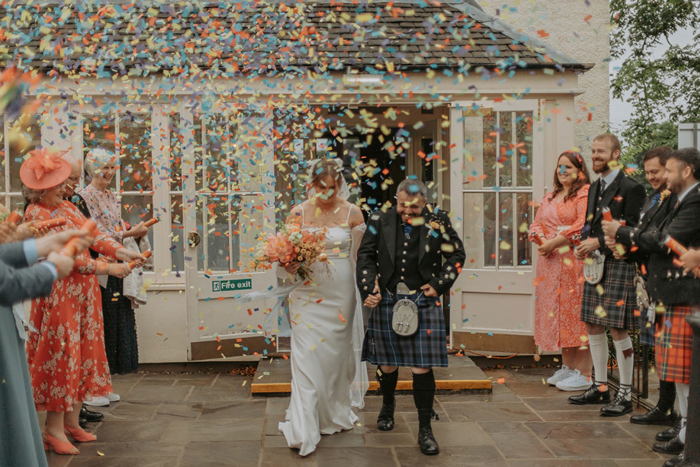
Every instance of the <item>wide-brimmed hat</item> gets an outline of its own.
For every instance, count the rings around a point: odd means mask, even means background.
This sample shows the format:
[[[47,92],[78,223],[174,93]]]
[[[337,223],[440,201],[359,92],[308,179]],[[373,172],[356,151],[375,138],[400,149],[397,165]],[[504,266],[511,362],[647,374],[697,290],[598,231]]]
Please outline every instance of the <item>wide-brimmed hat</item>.
[[[55,152],[57,151],[50,151],[44,148],[39,148],[29,152],[30,156],[22,165],[20,169],[20,177],[23,183],[29,188],[35,190],[40,190],[52,188],[62,183],[69,177],[71,170],[70,166],[66,161],[61,158],[67,151]]]

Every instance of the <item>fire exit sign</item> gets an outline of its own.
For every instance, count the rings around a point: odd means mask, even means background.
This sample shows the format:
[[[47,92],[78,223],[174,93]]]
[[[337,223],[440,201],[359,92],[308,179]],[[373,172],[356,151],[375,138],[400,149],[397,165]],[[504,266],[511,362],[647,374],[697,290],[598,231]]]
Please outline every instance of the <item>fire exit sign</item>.
[[[212,292],[224,292],[240,290],[252,289],[252,279],[242,279],[238,280],[218,280],[212,281]]]

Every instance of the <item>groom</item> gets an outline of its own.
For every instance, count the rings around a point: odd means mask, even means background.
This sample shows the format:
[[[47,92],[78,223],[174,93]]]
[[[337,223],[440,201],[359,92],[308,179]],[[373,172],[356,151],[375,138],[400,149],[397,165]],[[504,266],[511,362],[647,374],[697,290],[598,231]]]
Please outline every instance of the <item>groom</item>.
[[[413,378],[413,393],[419,419],[418,443],[423,454],[434,455],[439,453],[439,447],[432,433],[431,420],[436,415],[433,409],[435,382],[432,367],[447,367],[446,330],[439,297],[447,292],[458,276],[465,259],[463,246],[446,213],[426,207],[426,187],[422,182],[406,178],[397,188],[397,205],[383,213],[373,213],[357,254],[357,283],[365,306],[372,308],[362,350],[362,359],[378,366],[377,375],[383,395],[383,404],[377,420],[377,428],[382,431],[390,431],[394,428],[395,394],[398,377],[398,367],[411,367]],[[412,336],[401,336],[392,329],[392,316],[394,304],[401,299],[408,299],[416,304],[419,314],[417,331]]]

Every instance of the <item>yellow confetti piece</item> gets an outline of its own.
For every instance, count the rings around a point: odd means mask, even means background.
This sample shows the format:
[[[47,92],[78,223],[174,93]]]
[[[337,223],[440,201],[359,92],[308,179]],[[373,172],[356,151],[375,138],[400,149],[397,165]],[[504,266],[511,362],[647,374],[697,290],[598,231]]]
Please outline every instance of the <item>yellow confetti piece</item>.
[[[103,455],[105,454],[100,451],[96,451],[99,456],[105,456]]]

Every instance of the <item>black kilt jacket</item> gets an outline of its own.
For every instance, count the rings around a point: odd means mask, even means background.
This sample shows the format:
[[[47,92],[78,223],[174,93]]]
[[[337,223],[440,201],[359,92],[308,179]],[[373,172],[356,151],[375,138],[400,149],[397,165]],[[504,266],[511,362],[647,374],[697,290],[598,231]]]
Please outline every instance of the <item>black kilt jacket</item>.
[[[451,224],[447,212],[436,210],[431,212],[426,206],[421,214],[425,222],[419,228],[420,239],[418,257],[419,266],[418,270],[423,284],[430,284],[439,295],[447,293],[463,267],[466,256],[462,242]],[[373,292],[376,277],[383,294],[396,267],[397,231],[400,227],[396,207],[392,207],[384,213],[376,212],[371,214],[368,225],[357,254],[357,263],[356,274],[358,287],[363,301]]]
[[[581,239],[598,238],[601,246],[599,251],[609,257],[613,254],[605,245],[605,238],[602,228],[602,209],[607,206],[611,211],[613,219],[626,221],[627,226],[636,226],[639,221],[642,207],[646,200],[646,193],[644,187],[624,174],[622,169],[607,189],[600,195],[601,183],[600,178],[591,184],[588,196],[586,223],[582,230]],[[626,262],[633,262],[629,258]]]
[[[650,255],[647,265],[648,273],[648,287],[650,295],[666,305],[681,304],[695,304],[700,303],[700,280],[692,274],[685,274],[682,267],[674,266],[673,261],[676,256],[664,244],[666,236],[670,236],[687,248],[700,248],[700,185],[698,185],[676,206],[659,226],[652,226],[640,234],[636,243]]]

